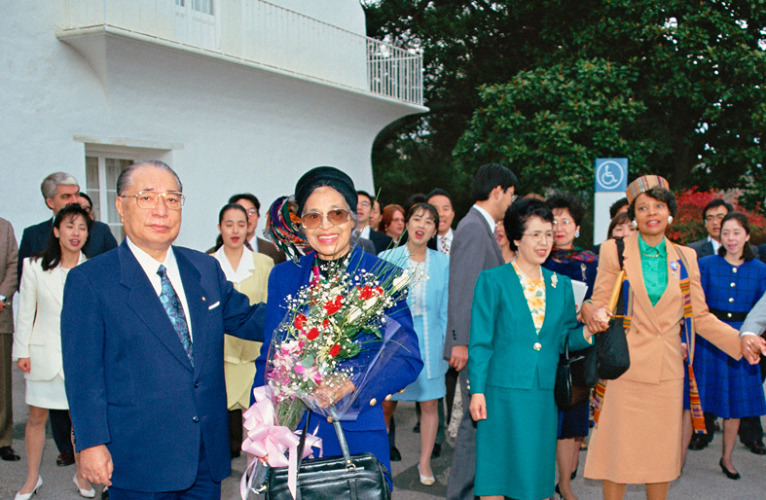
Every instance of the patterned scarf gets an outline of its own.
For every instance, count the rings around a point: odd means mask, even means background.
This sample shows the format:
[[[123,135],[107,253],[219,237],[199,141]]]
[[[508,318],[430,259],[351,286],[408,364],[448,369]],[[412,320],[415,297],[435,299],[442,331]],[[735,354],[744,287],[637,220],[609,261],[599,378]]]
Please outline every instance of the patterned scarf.
[[[553,249],[550,255],[550,257],[559,262],[575,261],[588,263],[598,261],[598,256],[591,251],[575,248],[571,249]]]

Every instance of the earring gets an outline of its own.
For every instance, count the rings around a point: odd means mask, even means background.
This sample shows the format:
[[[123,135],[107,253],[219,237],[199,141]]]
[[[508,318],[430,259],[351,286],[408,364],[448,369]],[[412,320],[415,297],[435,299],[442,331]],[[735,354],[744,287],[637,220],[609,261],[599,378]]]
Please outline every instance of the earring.
[[[579,230],[576,230],[575,233],[575,238],[576,238],[580,236],[580,234]]]
[[[669,215],[668,218],[668,224],[672,224],[673,220],[674,220],[672,215]]]
[[[631,225],[635,230],[638,226],[637,222],[636,220],[632,220],[631,223]]]

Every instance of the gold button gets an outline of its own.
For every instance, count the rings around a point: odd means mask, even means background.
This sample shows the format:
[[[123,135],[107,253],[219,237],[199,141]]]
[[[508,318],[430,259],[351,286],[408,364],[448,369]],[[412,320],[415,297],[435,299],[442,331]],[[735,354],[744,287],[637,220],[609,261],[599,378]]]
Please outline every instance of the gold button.
[[[735,281],[734,283],[733,281],[731,284],[731,287],[735,287],[736,285]]]
[[[727,315],[728,318],[731,318],[732,317],[732,313],[730,312],[728,312]]]
[[[537,349],[537,351],[541,350],[542,345],[538,342],[536,342],[533,346],[536,351]]]
[[[400,390],[399,393],[404,393],[406,389],[407,388],[404,388]]]
[[[737,268],[735,267],[733,267],[732,270],[733,273],[737,273]]]
[[[390,400],[392,396],[391,394],[388,394],[385,398],[386,401],[390,401]]]
[[[370,406],[375,406],[377,402],[378,401],[374,398],[373,397],[370,401]]]
[[[332,424],[333,422],[332,418],[331,417],[327,417],[327,422]]]
[[[732,297],[730,297],[729,300],[730,303],[734,302],[734,298]]]

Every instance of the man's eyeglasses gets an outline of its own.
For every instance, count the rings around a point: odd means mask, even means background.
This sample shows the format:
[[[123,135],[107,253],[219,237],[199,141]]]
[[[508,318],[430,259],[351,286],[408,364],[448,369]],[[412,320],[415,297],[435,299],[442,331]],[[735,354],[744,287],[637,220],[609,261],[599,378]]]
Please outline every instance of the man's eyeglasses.
[[[167,207],[173,210],[181,210],[181,209],[185,202],[186,196],[179,192],[167,191],[168,192],[145,191],[140,191],[136,194],[132,195],[120,195],[120,197],[125,198],[134,197],[136,200],[139,208],[148,209],[156,207],[159,199],[163,198]]]
[[[324,216],[332,224],[336,226],[346,223],[349,219],[349,212],[344,209],[332,209],[325,215],[318,212],[311,212],[304,214],[301,218],[302,226],[306,229],[314,229],[320,226]]]

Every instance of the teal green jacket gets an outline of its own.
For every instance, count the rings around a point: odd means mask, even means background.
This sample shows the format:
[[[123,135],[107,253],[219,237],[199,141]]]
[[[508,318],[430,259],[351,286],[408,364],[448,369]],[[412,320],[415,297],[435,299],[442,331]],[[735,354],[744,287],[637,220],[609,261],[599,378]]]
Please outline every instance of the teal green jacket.
[[[545,317],[540,333],[536,334],[534,324],[518,277],[510,263],[502,266],[483,271],[480,275],[475,286],[472,308],[469,348],[468,373],[471,394],[485,393],[487,385],[520,389],[531,389],[537,387],[552,390],[555,384],[555,376],[560,352],[564,351],[564,342],[568,332],[570,350],[584,349],[590,345],[583,337],[582,326],[578,325],[571,282],[568,277],[542,268],[546,289],[546,304]]]

